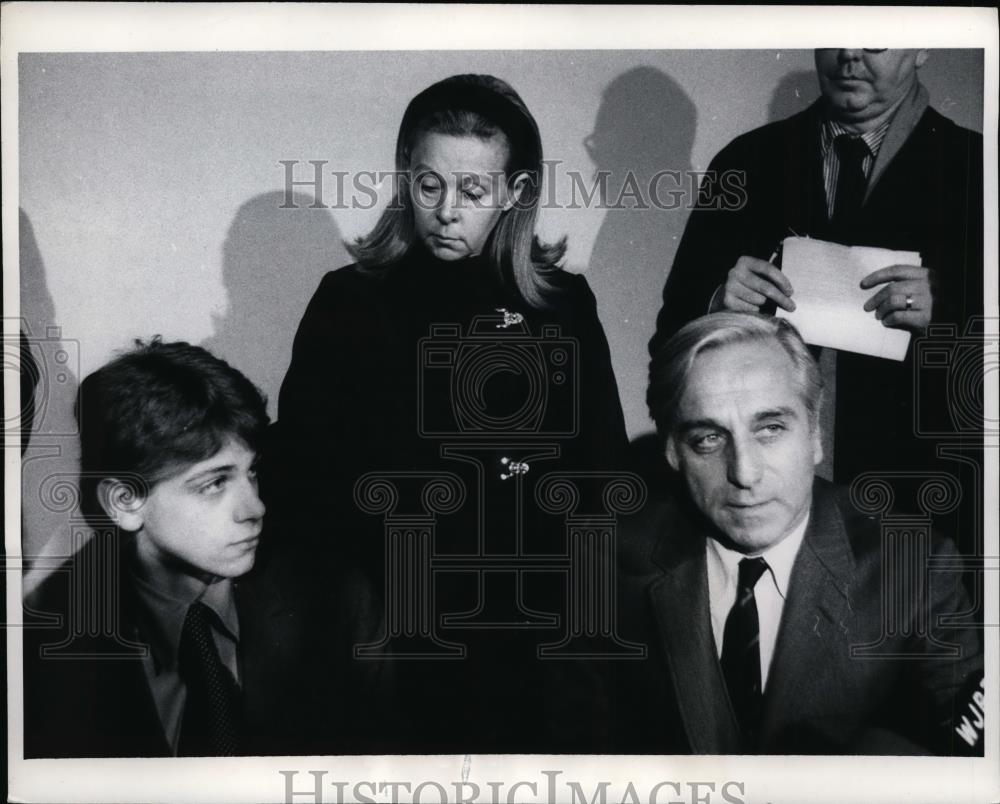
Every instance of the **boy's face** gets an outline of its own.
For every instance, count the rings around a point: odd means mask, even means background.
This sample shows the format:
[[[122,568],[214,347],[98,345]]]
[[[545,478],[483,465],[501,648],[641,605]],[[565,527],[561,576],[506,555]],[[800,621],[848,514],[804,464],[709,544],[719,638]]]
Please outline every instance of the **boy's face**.
[[[237,438],[230,438],[218,453],[208,459],[188,466],[180,473],[154,484],[148,495],[134,511],[130,522],[121,522],[126,529],[135,530],[140,560],[152,561],[207,582],[214,577],[237,577],[249,571],[253,566],[265,509],[258,495],[255,465],[256,455]]]

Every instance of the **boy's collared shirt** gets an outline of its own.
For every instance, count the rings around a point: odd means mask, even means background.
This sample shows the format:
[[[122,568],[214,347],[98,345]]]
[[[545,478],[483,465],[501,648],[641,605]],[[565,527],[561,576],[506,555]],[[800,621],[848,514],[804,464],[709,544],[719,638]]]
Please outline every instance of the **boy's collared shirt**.
[[[141,573],[131,572],[130,579],[134,585],[139,606],[138,617],[142,637],[151,647],[143,662],[144,671],[157,709],[166,739],[173,755],[177,754],[186,699],[186,687],[178,671],[178,653],[184,623],[190,604],[199,601],[209,607],[216,616],[211,619],[212,632],[220,659],[239,684],[240,680],[238,647],[239,639],[239,626],[232,581],[226,577],[207,584],[192,578],[184,578],[180,584],[176,575],[168,579],[159,577],[170,571],[166,568],[144,566]]]

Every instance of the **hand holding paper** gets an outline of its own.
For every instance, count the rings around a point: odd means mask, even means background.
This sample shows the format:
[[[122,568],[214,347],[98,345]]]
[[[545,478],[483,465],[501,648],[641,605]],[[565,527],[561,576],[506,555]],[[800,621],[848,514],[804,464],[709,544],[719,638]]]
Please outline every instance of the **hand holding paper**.
[[[901,319],[888,320],[889,315],[912,314],[922,282],[929,286],[928,277],[915,275],[928,270],[919,266],[920,254],[871,247],[845,246],[807,238],[791,237],[783,241],[782,271],[795,290],[795,311],[789,312],[779,308],[775,315],[787,318],[795,325],[807,343],[902,361],[909,345],[910,333],[906,330],[886,327],[871,311],[880,310],[887,323],[908,323]],[[873,296],[869,289],[885,282],[892,282]],[[907,297],[912,298],[907,311]]]
[[[866,302],[864,307],[866,311],[874,310],[878,319],[885,325],[908,329],[917,334],[922,334],[930,324],[934,299],[931,270],[925,267],[913,265],[895,265],[875,271],[860,282],[862,289],[884,286]]]
[[[772,301],[780,308],[790,311],[795,310],[795,303],[791,300],[792,286],[787,277],[777,268],[769,262],[743,255],[729,272],[723,290],[722,309],[746,312],[757,312],[768,300]]]

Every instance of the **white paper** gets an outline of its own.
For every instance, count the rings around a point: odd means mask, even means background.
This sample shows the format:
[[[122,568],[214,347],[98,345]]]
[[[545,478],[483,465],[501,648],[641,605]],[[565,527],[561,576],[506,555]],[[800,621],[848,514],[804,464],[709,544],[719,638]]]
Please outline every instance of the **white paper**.
[[[894,265],[921,265],[919,253],[870,247],[848,246],[802,237],[790,237],[783,240],[782,269],[794,288],[795,311],[790,313],[778,307],[777,316],[790,319],[807,343],[900,361],[904,360],[911,334],[905,330],[885,327],[872,312],[864,311],[864,304],[881,286],[861,290],[860,280],[878,269]]]

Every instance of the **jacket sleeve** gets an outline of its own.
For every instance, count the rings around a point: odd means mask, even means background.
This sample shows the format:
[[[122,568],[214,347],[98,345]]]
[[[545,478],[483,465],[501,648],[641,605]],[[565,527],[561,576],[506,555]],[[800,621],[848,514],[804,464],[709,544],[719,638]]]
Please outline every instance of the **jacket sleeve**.
[[[973,605],[963,581],[963,573],[957,571],[961,557],[950,540],[941,539],[934,543],[932,556],[938,565],[952,563],[956,569],[928,574],[924,611],[916,614],[928,617],[925,626],[918,621],[913,624],[910,653],[919,658],[909,664],[909,685],[913,692],[914,705],[910,714],[919,726],[930,749],[938,755],[982,756],[984,745],[982,715],[984,710],[983,687],[984,668],[982,638],[982,608]],[[980,571],[976,586],[982,592],[983,577]]]
[[[345,275],[341,270],[326,275],[309,303],[295,337],[291,361],[279,394],[278,418],[270,434],[262,486],[273,515],[282,523],[281,532],[325,538],[354,514],[353,487],[358,470],[353,457],[364,452],[379,415],[365,401],[380,398],[380,387],[389,375],[378,355],[379,343],[378,312],[358,277]]]
[[[748,226],[749,212],[745,203],[741,207],[739,194],[745,191],[746,170],[737,164],[730,145],[713,159],[701,183],[695,207],[690,215],[663,291],[663,303],[657,319],[656,331],[648,344],[651,356],[675,332],[688,322],[708,312],[713,295],[745,248],[745,231]]]
[[[794,165],[802,164],[803,157],[798,152],[803,146],[796,129],[777,131],[769,128],[767,132],[760,130],[741,135],[728,145],[713,159],[701,184],[695,206],[690,215],[663,292],[663,305],[657,319],[656,331],[649,344],[650,355],[686,323],[709,312],[710,303],[716,290],[725,283],[727,275],[742,255],[769,261],[784,237],[792,233],[789,224],[794,207],[787,197],[788,182],[808,182],[783,157],[784,151],[795,150]]]
[[[927,202],[938,206],[934,218],[938,229],[933,240],[937,246],[930,255],[921,255],[933,261],[929,266],[936,274],[935,302],[932,323],[954,323],[964,330],[970,319],[984,314],[983,275],[984,262],[983,195],[983,138],[977,133],[963,131],[959,137],[948,141],[949,153],[940,154],[936,169],[942,174],[938,178],[939,186],[952,190],[939,192],[938,197]]]

